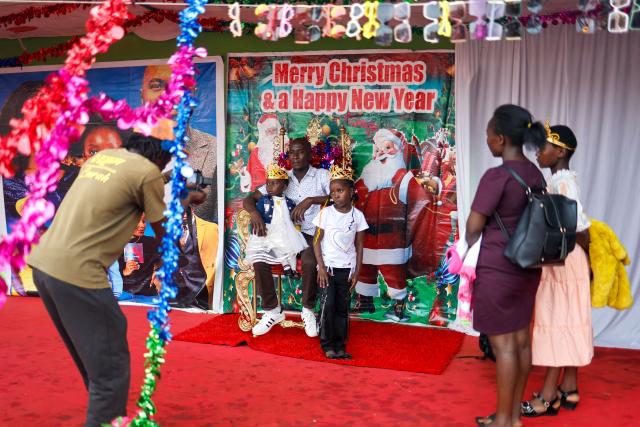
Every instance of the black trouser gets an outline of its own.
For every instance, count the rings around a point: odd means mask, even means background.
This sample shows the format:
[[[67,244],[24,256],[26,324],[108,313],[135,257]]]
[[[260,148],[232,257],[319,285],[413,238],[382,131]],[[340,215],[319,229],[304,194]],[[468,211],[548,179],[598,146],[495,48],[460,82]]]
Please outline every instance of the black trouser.
[[[126,410],[130,380],[130,357],[126,335],[127,329],[127,322],[110,289],[86,289],[58,280],[34,268],[33,277],[41,298],[53,322],[80,372],[89,394],[89,399],[85,426],[99,426],[117,417],[126,415]]]
[[[206,272],[202,264],[198,246],[197,229],[195,225],[195,219],[188,209],[184,225],[187,226],[187,235],[184,244],[180,246],[180,252],[178,261],[179,267],[174,276],[178,292],[175,298],[176,302],[183,304],[191,305],[195,299],[200,299],[204,306],[208,306],[208,296],[206,286]]]
[[[320,343],[322,348],[325,352],[329,350],[340,351],[344,351],[347,338],[348,338],[348,323],[350,296],[350,291],[349,274],[351,270],[347,268],[333,268],[332,273],[329,277],[329,286],[321,290],[321,314]]]
[[[309,247],[301,253],[302,275],[302,305],[307,308],[312,310],[315,308],[317,295],[317,264],[313,249],[313,241],[314,237],[303,233],[303,235]],[[276,308],[279,304],[271,269],[271,265],[263,262],[257,262],[253,264],[257,289],[261,297],[261,305],[264,310],[270,310]]]

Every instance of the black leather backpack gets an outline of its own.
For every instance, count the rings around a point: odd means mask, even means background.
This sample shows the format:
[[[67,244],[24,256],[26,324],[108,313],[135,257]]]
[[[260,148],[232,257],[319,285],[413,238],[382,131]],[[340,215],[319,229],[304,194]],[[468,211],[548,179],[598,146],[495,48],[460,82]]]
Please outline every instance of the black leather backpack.
[[[528,199],[528,203],[520,219],[513,235],[509,234],[500,216],[495,211],[494,216],[503,233],[509,240],[504,254],[509,260],[523,268],[536,268],[546,265],[561,265],[569,253],[574,249],[576,242],[577,212],[577,202],[562,195],[548,193],[543,179],[542,189],[531,189],[515,171],[507,166],[503,165],[524,189]]]

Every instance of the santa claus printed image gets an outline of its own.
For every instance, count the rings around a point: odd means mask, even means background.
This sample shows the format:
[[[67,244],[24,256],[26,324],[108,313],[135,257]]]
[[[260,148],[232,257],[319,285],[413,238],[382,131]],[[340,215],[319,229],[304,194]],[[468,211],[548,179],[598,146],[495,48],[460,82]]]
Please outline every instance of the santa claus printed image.
[[[266,168],[274,159],[274,150],[275,142],[278,137],[281,126],[275,114],[263,114],[257,122],[258,136],[258,140],[256,145],[251,151],[247,166],[240,171],[240,186],[242,192],[252,192],[266,183]],[[288,143],[288,138],[285,134],[285,150]]]
[[[388,287],[388,296],[394,300],[394,306],[384,317],[398,321],[407,321],[405,314],[407,291],[407,279],[423,276],[435,269],[437,261],[433,255],[435,251],[435,239],[431,239],[436,229],[436,193],[433,183],[427,184],[407,168],[408,145],[404,135],[395,129],[382,129],[377,131],[373,138],[373,158],[364,168],[355,186],[358,197],[356,205],[364,214],[369,227],[365,234],[362,266],[356,287],[356,299],[355,312],[375,312],[374,298],[379,295],[378,274],[382,275]]]

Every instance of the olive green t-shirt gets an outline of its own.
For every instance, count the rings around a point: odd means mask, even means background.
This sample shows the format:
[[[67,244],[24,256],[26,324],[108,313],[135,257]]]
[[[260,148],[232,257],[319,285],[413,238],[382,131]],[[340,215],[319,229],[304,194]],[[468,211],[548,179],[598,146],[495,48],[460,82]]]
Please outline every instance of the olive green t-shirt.
[[[142,156],[123,149],[110,149],[99,152],[84,164],[61,204],[50,227],[43,235],[40,242],[27,259],[28,264],[57,279],[84,288],[109,288],[106,269],[118,258],[129,240],[144,211],[147,222],[156,222],[162,220],[165,207],[163,199],[164,185],[160,170],[156,165]]]

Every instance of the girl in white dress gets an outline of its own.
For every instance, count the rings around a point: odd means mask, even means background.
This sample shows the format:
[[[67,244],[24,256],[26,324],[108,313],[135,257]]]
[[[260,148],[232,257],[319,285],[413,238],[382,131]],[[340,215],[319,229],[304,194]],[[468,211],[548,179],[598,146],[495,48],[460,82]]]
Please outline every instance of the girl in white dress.
[[[284,196],[284,192],[288,185],[288,176],[286,171],[273,162],[268,166],[266,188],[267,194],[261,197],[255,206],[266,224],[267,232],[265,236],[259,236],[255,234],[251,234],[248,241],[246,252],[246,258],[250,263],[263,262],[269,264],[281,264],[287,276],[298,278],[300,274],[296,271],[297,255],[308,246],[301,233],[292,222],[290,213],[296,205],[292,200]]]

